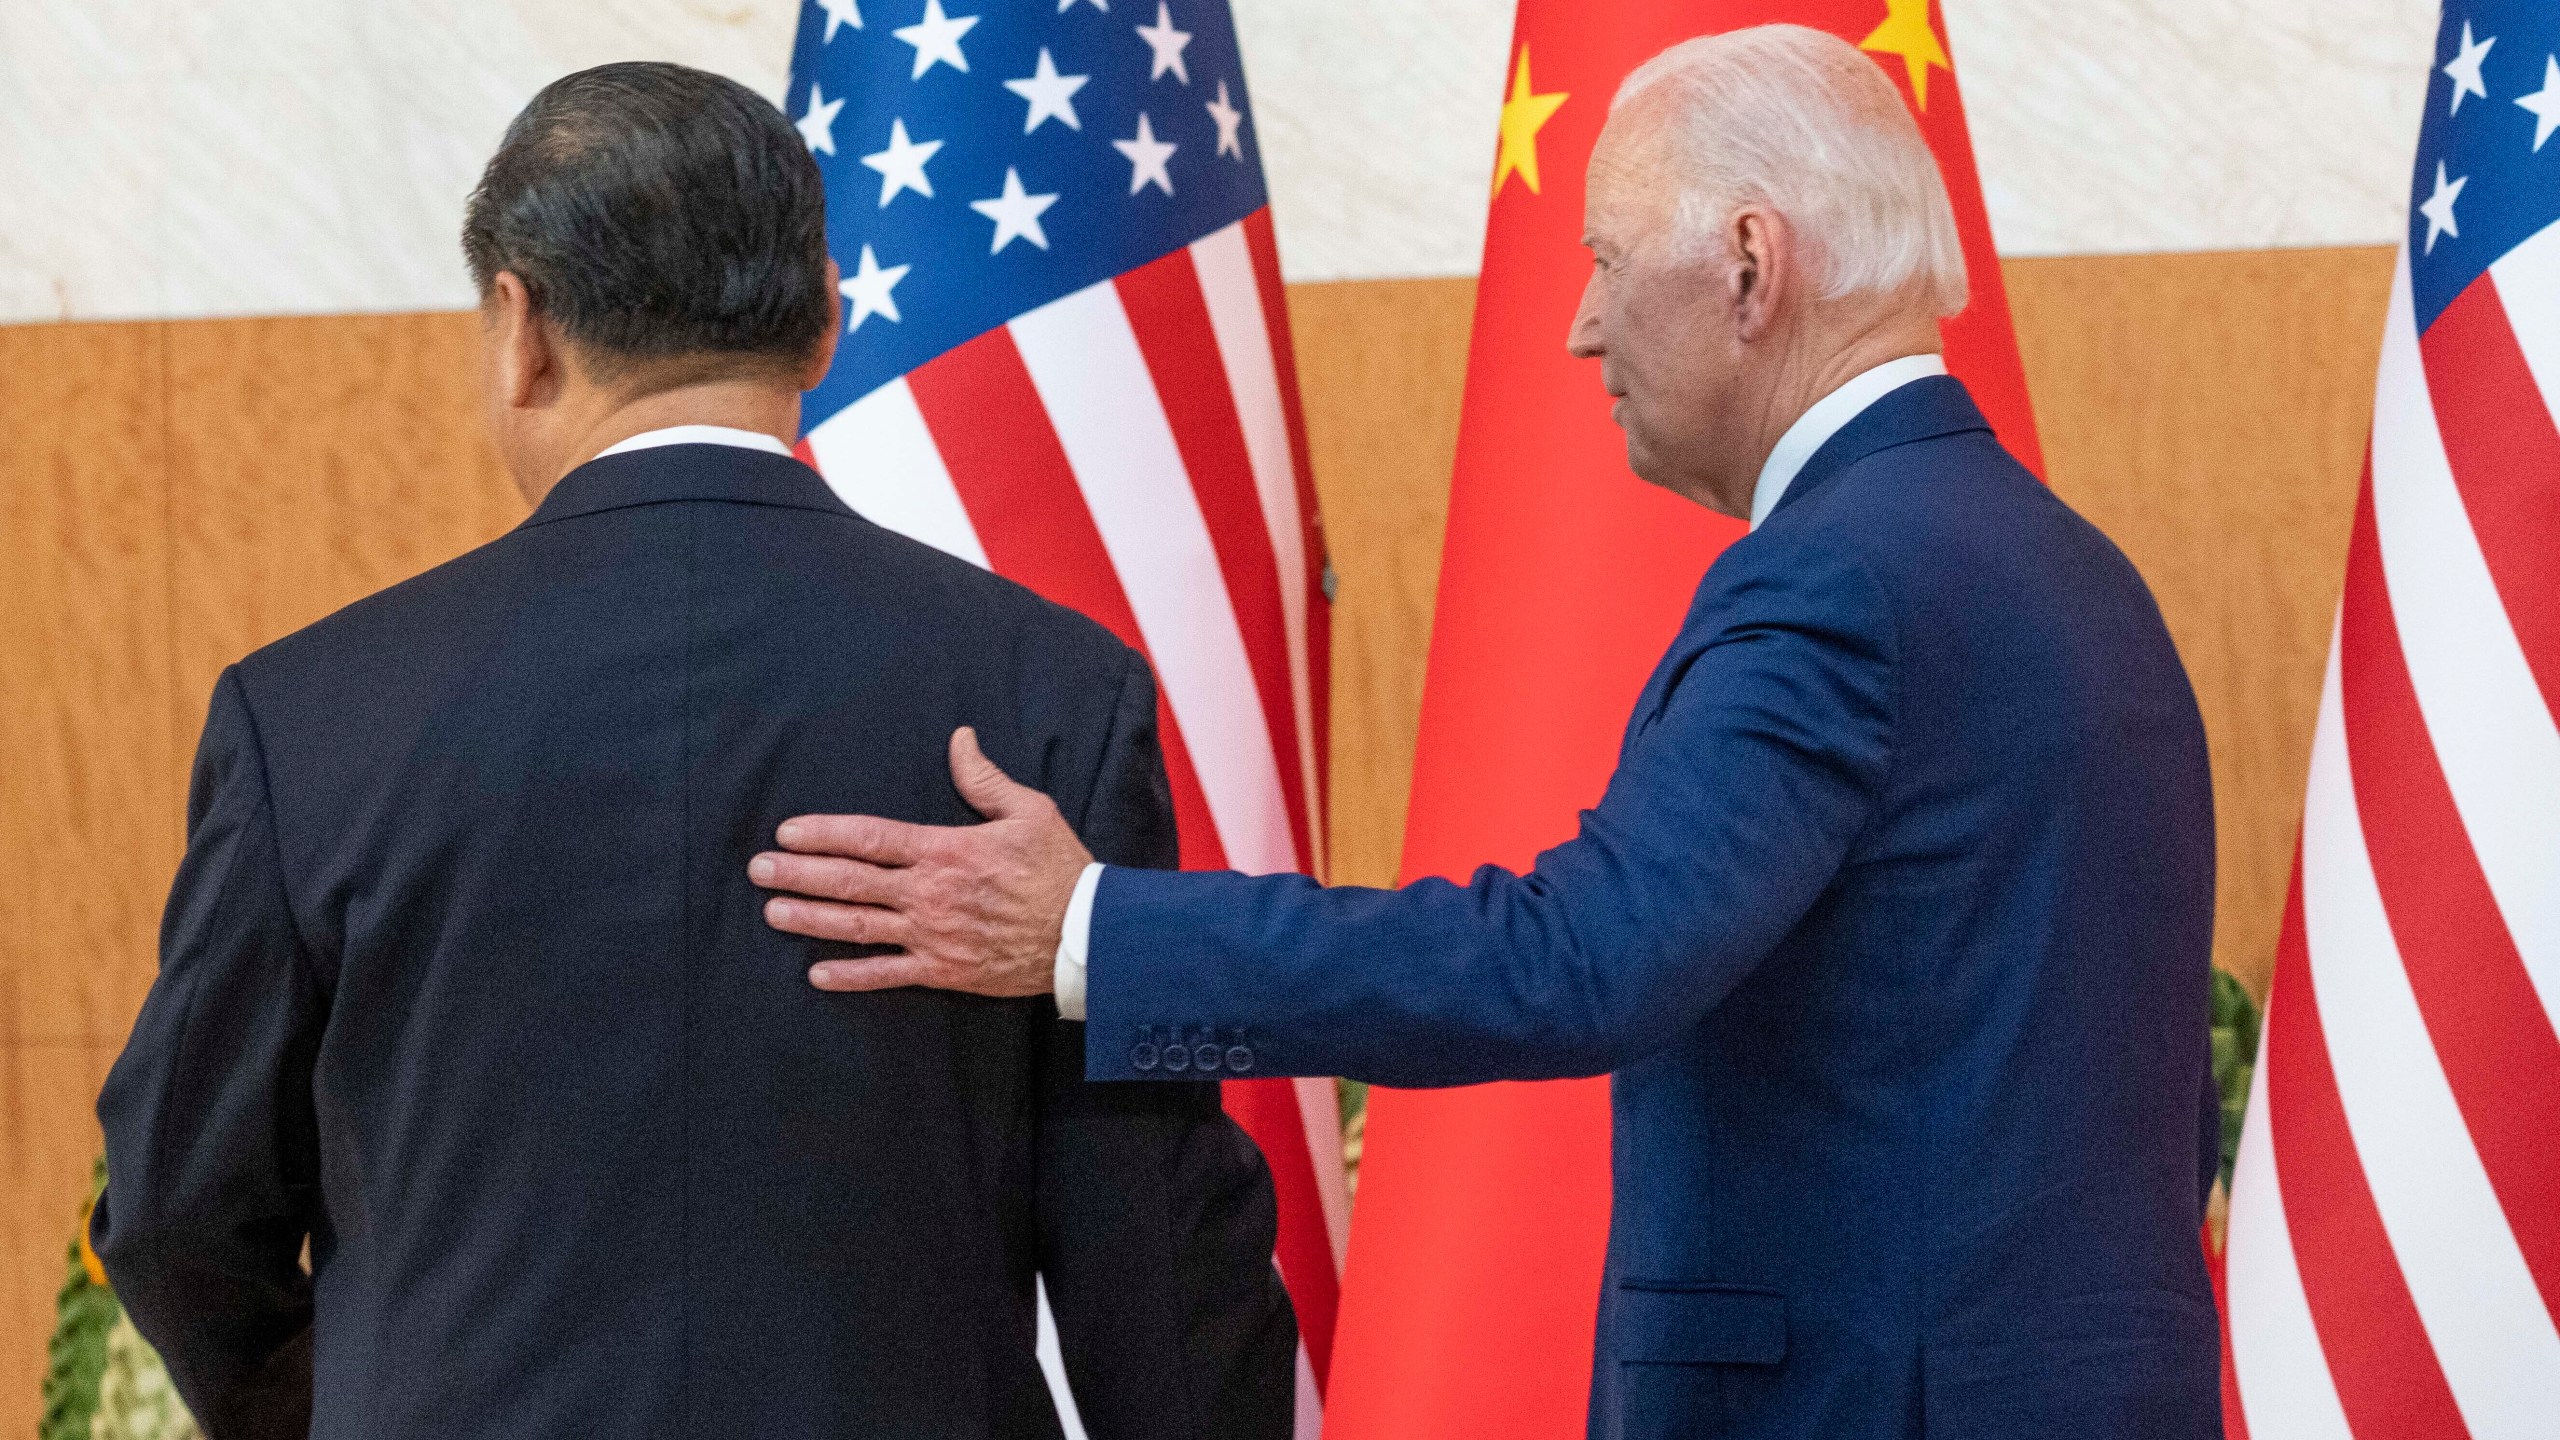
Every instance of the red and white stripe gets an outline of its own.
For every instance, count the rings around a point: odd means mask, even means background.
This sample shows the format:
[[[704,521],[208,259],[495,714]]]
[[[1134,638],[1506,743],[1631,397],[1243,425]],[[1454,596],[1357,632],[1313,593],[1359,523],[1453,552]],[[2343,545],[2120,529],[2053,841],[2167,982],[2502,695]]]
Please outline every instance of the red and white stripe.
[[[2232,1200],[2227,1259],[2231,1356],[2240,1404],[2229,1430],[2252,1440],[2551,1440],[2560,1430],[2560,426],[2560,225],[2515,249],[2418,333],[2405,253],[2395,282],[2381,363],[2372,442],[2315,739],[2302,836]]]
[[[1149,658],[1160,682],[1160,724],[1186,867],[1322,873],[1325,659],[1320,542],[1269,214],[1265,210],[1148,264],[1035,309],[883,386],[809,432],[805,451],[838,494],[863,516],[1006,576],[1092,617]],[[1327,1080],[1227,1081],[1224,1103],[1269,1158],[1281,1210],[1277,1261],[1300,1318],[1300,1436],[1313,1438],[1319,1424],[1348,1218],[1334,1090]]]

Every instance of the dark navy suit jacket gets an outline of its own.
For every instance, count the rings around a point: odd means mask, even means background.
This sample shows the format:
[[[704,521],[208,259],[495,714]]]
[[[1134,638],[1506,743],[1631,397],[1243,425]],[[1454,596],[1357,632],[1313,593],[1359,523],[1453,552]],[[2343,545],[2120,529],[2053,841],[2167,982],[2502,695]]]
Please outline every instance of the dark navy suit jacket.
[[[1613,1073],[1615,1201],[1590,1419],[1600,1438],[2203,1440],[2219,1436],[2216,1321],[2198,1238],[2218,1124],[2206,1081],[2213,827],[2204,734],[2187,679],[2147,588],[2121,553],[2004,452],[1957,381],[1935,377],[1890,392],[1818,450],[1765,524],[1719,557],[1636,709],[1605,798],[1527,875],[1485,868],[1465,887],[1431,879],[1394,892],[1321,888],[1300,879],[1104,872],[1090,932],[1089,1074],[1108,1079],[1166,1075],[1169,1047],[1233,1049],[1262,1073],[1339,1073],[1406,1087]]]
[[[1267,1172],[1210,1087],[1105,1087],[1082,1078],[1082,1034],[1045,1000],[994,1001],[925,991],[829,996],[806,983],[815,947],[767,928],[744,866],[790,814],[853,810],[946,824],[975,818],[950,785],[945,745],[956,724],[975,724],[998,763],[1050,790],[1096,852],[1133,866],[1173,864],[1175,843],[1145,663],[1098,627],[1009,583],[860,520],[795,460],[692,444],[606,457],[571,473],[518,531],[252,655],[219,680],[192,784],[188,850],[165,917],[162,971],[100,1102],[112,1176],[93,1231],[111,1280],[214,1439],[449,1437],[1055,1437],[1060,1431],[1034,1356],[1034,1274],[1045,1276],[1083,1418],[1100,1437],[1285,1438],[1293,1424],[1295,1327],[1271,1261],[1276,1217]]]

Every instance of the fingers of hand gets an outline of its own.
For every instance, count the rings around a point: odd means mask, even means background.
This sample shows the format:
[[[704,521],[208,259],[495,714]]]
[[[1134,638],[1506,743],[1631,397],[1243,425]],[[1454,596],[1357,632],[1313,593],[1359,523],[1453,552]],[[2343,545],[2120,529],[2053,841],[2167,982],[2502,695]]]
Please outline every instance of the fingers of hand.
[[[770,927],[812,938],[850,944],[908,945],[913,940],[913,927],[904,915],[874,907],[775,895],[765,903],[765,918]]]
[[[949,967],[918,956],[894,955],[857,959],[824,961],[811,966],[809,981],[817,989],[835,992],[859,992],[928,985],[944,988],[967,988],[956,983],[960,978]]]
[[[899,907],[912,887],[912,871],[882,867],[865,861],[785,852],[769,852],[756,856],[749,865],[750,879],[760,887],[811,897],[867,905]]]
[[[777,840],[786,850],[846,857],[899,867],[914,863],[927,846],[935,828],[869,816],[853,815],[806,815],[784,821],[777,831]]]

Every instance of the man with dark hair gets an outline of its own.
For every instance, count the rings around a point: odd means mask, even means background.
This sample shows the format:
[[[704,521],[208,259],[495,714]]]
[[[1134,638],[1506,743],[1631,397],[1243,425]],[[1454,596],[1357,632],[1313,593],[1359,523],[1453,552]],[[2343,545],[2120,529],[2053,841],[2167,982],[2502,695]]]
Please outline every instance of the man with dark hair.
[[[490,429],[534,516],[508,536],[251,655],[219,678],[192,782],[188,850],[166,912],[161,974],[99,1103],[112,1176],[92,1233],[114,1285],[213,1440],[259,1437],[1053,1437],[1062,1429],[1035,1356],[1036,1285],[1044,1280],[1082,1422],[1104,1437],[1281,1437],[1291,1429],[1295,1328],[1273,1263],[1270,1179],[1210,1087],[1100,1087],[1083,1081],[1083,1036],[1045,1000],[821,995],[803,980],[814,952],[765,928],[744,864],[784,815],[851,808],[946,824],[969,815],[948,779],[946,739],[957,726],[1057,795],[1088,847],[1122,865],[1167,866],[1176,852],[1146,664],[1093,623],[856,516],[790,454],[802,391],[826,373],[840,324],[818,172],[783,115],[735,83],[671,65],[623,64],[568,76],[517,117],[470,202],[463,245],[482,297]]]

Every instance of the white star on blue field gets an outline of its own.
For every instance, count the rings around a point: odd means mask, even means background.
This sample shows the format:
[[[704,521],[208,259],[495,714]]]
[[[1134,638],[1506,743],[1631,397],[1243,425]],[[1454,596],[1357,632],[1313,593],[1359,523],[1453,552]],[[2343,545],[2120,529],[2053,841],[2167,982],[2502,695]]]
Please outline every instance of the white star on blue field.
[[[845,274],[847,329],[834,369],[808,402],[812,424],[905,372],[1039,305],[1133,269],[1244,218],[1268,203],[1245,82],[1226,0],[1062,0],[1055,6],[1011,0],[805,0],[785,106],[825,177],[830,248]]]
[[[2421,332],[2495,261],[2560,218],[2560,147],[2547,144],[2560,129],[2560,9],[2542,0],[2452,0],[2446,7],[2417,150],[2408,234],[2416,322]]]

